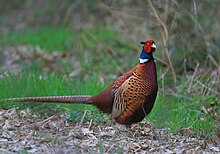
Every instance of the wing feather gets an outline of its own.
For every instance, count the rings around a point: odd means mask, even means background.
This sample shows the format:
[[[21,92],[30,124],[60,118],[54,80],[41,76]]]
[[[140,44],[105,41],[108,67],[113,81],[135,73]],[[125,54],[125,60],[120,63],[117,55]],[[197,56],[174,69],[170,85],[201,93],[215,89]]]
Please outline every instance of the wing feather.
[[[114,91],[114,101],[112,111],[112,118],[116,118],[117,117],[123,112],[127,105],[127,103],[124,98],[124,93],[127,91],[128,83],[130,79],[129,77],[119,88]]]
[[[118,117],[123,113],[126,114],[127,117],[132,116],[133,113],[143,107],[144,102],[146,97],[145,94],[145,89],[143,88],[143,84],[148,86],[148,83],[144,84],[145,82],[141,79],[136,76],[134,71],[133,76],[131,76],[121,84],[121,86],[114,91],[114,99],[112,111],[112,118],[114,118],[114,119]]]

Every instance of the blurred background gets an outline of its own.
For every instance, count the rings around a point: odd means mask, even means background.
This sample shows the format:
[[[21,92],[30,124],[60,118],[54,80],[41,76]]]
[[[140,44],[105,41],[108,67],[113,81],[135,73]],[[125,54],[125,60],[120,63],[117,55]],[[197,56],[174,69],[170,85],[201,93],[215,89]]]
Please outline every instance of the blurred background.
[[[54,0],[16,0],[6,1],[0,0],[0,77],[1,98],[12,97],[52,95],[95,94],[102,90],[119,76],[135,66],[138,62],[139,54],[142,48],[139,42],[151,39],[155,40],[157,47],[155,58],[157,62],[157,67],[159,87],[159,93],[153,112],[149,115],[149,119],[160,127],[168,127],[175,131],[184,128],[191,129],[199,134],[204,136],[216,134],[220,135],[219,127],[220,85],[220,23],[219,19],[220,13],[220,0],[165,0],[142,0],[138,1],[128,0],[97,0],[93,1],[77,0],[68,0],[64,1]],[[4,108],[10,108],[13,104],[3,104]],[[36,107],[25,104],[18,104],[22,107]],[[65,106],[73,112],[74,107]],[[82,106],[82,110],[90,108]],[[61,109],[58,104],[56,109]]]

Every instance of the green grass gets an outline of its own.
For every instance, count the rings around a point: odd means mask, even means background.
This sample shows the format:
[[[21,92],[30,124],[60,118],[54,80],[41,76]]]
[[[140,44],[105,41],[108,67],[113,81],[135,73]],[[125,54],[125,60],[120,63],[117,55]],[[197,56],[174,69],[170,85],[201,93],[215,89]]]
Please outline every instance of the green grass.
[[[11,76],[5,77],[0,79],[0,88],[1,98],[14,97],[37,96],[74,95],[93,95],[98,93],[104,89],[110,82],[106,82],[102,87],[97,79],[97,76],[93,76],[89,79],[85,80],[77,79],[67,79],[60,76],[52,75],[40,76],[42,75],[30,75],[24,74],[18,77]],[[172,129],[170,130],[176,131],[182,128],[186,128],[190,127],[195,130],[204,130],[204,132],[210,132],[210,130],[214,130],[213,121],[212,117],[207,117],[207,121],[203,122],[199,119],[205,116],[198,110],[200,107],[199,105],[189,101],[187,98],[179,97],[181,98],[176,98],[172,96],[166,95],[164,97],[159,94],[154,107],[148,118],[149,120],[154,122],[160,127],[167,127]],[[56,112],[63,112],[68,113],[67,119],[72,122],[80,122],[84,110],[91,110],[91,112],[88,112],[84,120],[88,122],[91,118],[95,119],[95,122],[101,123],[105,122],[103,118],[104,114],[100,113],[95,107],[87,105],[71,104],[58,104],[36,103],[24,103],[4,102],[0,104],[9,108],[17,106],[21,109],[28,107],[33,109],[33,110],[42,114],[42,116],[47,115],[53,114]],[[197,100],[191,100],[195,102]]]
[[[0,94],[1,99],[13,97],[18,97],[41,96],[54,96],[61,95],[59,96],[68,95],[92,95],[96,94],[106,87],[100,85],[96,77],[92,77],[88,80],[76,79],[66,79],[60,76],[54,75],[48,75],[44,76],[40,75],[30,75],[24,74],[20,76],[11,76],[5,77],[0,79],[0,90],[1,96]],[[94,111],[97,116],[97,121],[100,121],[102,116],[95,107],[87,105],[79,104],[61,104],[33,103],[11,102],[1,102],[1,106],[6,106],[7,108],[11,108],[15,106],[20,107],[18,108],[23,109],[28,107],[38,112],[45,113],[42,115],[49,115],[55,112],[69,112],[69,120],[73,120],[73,118],[78,118],[82,117],[83,110],[90,110]],[[88,115],[90,114],[92,113],[88,113]]]
[[[78,32],[74,32],[71,28],[65,27],[55,27],[43,26],[45,27],[35,28],[31,28],[26,30],[20,31],[11,31],[5,35],[1,35],[0,45],[30,45],[39,46],[47,51],[53,52],[52,51],[72,50],[73,48],[74,43],[79,44],[85,48],[89,49],[96,46],[100,41],[105,42],[109,44],[111,44],[118,41],[119,40],[118,35],[113,32],[113,30],[109,29],[102,28],[98,29],[88,29]]]
[[[181,96],[176,97],[172,95],[166,94],[163,97],[161,93],[157,98],[156,102],[152,111],[149,115],[149,120],[153,121],[157,126],[162,128],[166,127],[171,129],[172,131],[176,132],[180,130],[182,128],[188,128],[194,131],[197,135],[201,135],[205,136],[208,135],[215,130],[216,130],[217,122],[212,118],[210,114],[204,114],[201,109],[201,100],[205,101],[211,98],[207,97],[203,97],[203,98],[195,96],[193,98],[189,98],[186,94]]]
[[[40,28],[34,28],[21,31],[12,31],[10,32],[6,35],[2,36],[0,43],[2,45],[30,45],[39,46],[47,51],[57,51],[68,50],[72,45],[74,37],[74,33],[70,28],[60,27],[55,28],[51,27],[42,27]]]

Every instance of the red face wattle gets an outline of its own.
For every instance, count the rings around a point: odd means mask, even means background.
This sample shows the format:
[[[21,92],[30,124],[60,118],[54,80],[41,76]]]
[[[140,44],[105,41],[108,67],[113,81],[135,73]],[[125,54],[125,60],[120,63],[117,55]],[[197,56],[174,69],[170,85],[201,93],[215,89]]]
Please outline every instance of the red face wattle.
[[[153,40],[149,40],[145,42],[141,42],[141,44],[144,44],[144,50],[148,53],[157,51],[156,50],[156,46],[154,41]]]

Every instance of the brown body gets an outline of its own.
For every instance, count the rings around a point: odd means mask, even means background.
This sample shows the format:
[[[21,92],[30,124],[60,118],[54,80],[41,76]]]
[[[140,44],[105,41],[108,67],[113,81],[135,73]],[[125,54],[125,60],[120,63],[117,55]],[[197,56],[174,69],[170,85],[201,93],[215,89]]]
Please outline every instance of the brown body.
[[[94,104],[102,111],[106,113],[111,113],[113,118],[120,124],[129,125],[142,121],[144,119],[145,115],[149,114],[154,104],[156,97],[158,88],[157,83],[156,66],[154,61],[152,61],[142,64],[138,64],[135,68],[121,76],[112,84],[102,92],[96,96],[92,96],[90,104]]]
[[[101,93],[94,96],[62,96],[40,97],[13,98],[5,99],[8,100],[20,102],[50,102],[55,103],[53,102],[68,103],[79,103],[95,105],[98,108],[105,113],[112,114],[112,118],[118,123],[123,124],[129,126],[134,123],[142,121],[147,114],[149,114],[153,107],[156,98],[158,87],[157,82],[156,65],[153,58],[152,58],[147,61],[143,63],[138,64],[138,65],[128,72],[121,76],[103,91]]]

